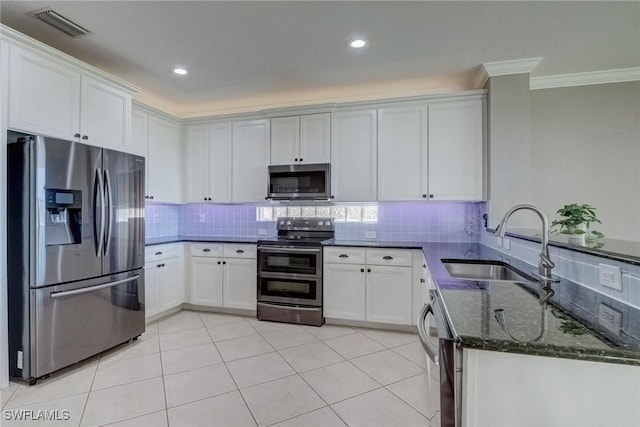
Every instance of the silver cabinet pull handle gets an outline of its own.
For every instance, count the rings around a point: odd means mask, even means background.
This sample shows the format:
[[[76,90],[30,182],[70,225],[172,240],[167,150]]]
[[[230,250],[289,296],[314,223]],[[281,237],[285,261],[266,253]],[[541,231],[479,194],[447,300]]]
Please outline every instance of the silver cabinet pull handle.
[[[160,251],[159,251],[154,254],[156,255],[160,255],[164,254]]]
[[[384,256],[383,259],[386,260],[393,260],[393,257],[391,256]]]
[[[203,249],[203,252],[207,253],[212,251],[208,248],[204,248],[206,249]]]
[[[237,252],[235,253],[241,254],[245,252],[244,250],[240,249],[239,249],[235,251]]]
[[[341,254],[340,253],[339,258],[347,258],[350,257],[346,254]]]

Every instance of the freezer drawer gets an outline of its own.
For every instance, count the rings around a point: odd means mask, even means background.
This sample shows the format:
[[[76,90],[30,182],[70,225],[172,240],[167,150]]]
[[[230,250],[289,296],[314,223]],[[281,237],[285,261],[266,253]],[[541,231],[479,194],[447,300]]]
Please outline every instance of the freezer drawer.
[[[31,377],[37,378],[84,359],[92,356],[142,334],[145,329],[144,290],[144,269],[139,269],[131,272],[116,274],[86,281],[32,290],[31,300],[35,302],[31,318],[34,329],[34,351],[31,356],[32,366]]]

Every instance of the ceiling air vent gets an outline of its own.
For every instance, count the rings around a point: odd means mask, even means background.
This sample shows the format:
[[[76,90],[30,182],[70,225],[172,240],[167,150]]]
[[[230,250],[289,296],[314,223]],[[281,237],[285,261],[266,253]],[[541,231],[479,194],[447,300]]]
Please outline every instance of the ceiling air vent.
[[[83,27],[75,23],[69,19],[50,9],[35,12],[34,15],[36,18],[57,29],[72,37],[77,37],[85,35],[89,33],[89,31]]]

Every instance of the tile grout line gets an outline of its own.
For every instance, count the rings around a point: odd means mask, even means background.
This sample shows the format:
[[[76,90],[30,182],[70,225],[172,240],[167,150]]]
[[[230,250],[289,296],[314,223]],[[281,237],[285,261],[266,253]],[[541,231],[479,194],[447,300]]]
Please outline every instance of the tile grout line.
[[[101,353],[96,364],[88,391],[83,406],[77,426],[81,425],[84,418],[89,399],[93,390],[93,386],[98,369],[103,356]]]
[[[235,392],[239,394],[244,404],[252,418],[256,426],[259,426],[255,415],[248,404],[238,385],[229,368],[227,364],[224,360],[217,347],[208,329],[206,327],[207,332],[212,340],[215,349],[223,363],[227,372],[229,376],[232,380],[236,388]],[[254,326],[250,325],[252,328]],[[245,322],[248,323],[250,322]],[[233,392],[228,392],[231,393]]]

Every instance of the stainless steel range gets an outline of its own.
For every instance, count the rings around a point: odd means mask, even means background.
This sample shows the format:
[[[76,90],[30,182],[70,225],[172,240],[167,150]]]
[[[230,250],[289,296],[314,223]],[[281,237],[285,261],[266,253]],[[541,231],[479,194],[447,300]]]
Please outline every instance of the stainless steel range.
[[[274,239],[258,241],[258,280],[257,319],[320,326],[324,323],[322,307],[323,296],[322,275],[323,266],[322,259],[323,245],[332,240],[335,236],[333,219],[329,218],[295,218],[287,217],[278,219],[278,236]]]

